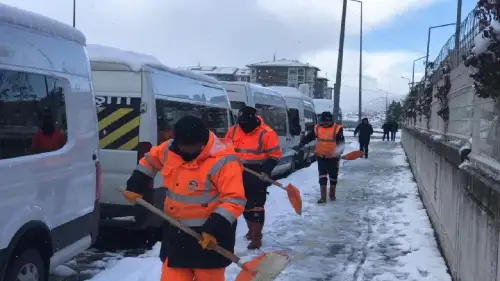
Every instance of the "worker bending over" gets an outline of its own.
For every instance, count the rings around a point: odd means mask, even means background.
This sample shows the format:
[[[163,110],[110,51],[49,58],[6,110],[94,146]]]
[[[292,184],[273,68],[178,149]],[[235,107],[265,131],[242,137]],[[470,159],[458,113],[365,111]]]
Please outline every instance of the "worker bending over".
[[[329,200],[336,200],[336,187],[339,170],[339,163],[341,155],[343,151],[345,142],[342,125],[334,123],[332,113],[324,111],[321,115],[320,120],[320,124],[314,126],[314,129],[301,139],[300,144],[293,149],[297,150],[301,149],[307,144],[315,139],[317,139],[315,150],[316,157],[318,163],[319,181],[321,192],[321,197],[318,201],[319,204],[326,203],[326,197],[328,178],[330,181]]]
[[[165,213],[201,234],[203,238],[199,241],[166,222],[164,228],[160,256],[163,263],[161,281],[225,281],[225,268],[232,262],[211,249],[217,244],[231,252],[234,251],[237,218],[242,214],[246,203],[242,179],[242,168],[229,141],[226,142],[216,137],[214,133],[208,130],[199,118],[191,116],[185,116],[174,125],[174,138],[153,148],[143,157],[127,182],[127,190],[124,194],[129,201],[134,201],[148,191],[148,182],[159,172],[162,177],[166,195],[164,206]]]
[[[262,177],[258,177],[243,171],[243,181],[247,202],[244,213],[244,217],[248,226],[248,232],[245,236],[246,240],[251,240],[247,249],[257,249],[261,247],[262,243],[262,231],[265,219],[265,212],[264,208],[267,197],[267,191],[268,183],[265,179],[270,178],[273,170],[281,159],[281,153],[278,136],[275,131],[265,124],[262,118],[256,114],[256,109],[248,106],[240,110],[238,116],[238,124],[231,127],[226,134],[226,138],[232,140],[238,157],[243,165],[247,168],[259,173],[261,173]]]

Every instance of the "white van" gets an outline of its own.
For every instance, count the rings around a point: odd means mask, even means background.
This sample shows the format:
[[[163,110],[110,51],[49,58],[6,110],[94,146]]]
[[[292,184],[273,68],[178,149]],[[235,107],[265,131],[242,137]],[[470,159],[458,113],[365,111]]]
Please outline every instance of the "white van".
[[[250,106],[256,108],[266,124],[275,130],[279,137],[282,155],[281,161],[273,171],[271,175],[275,176],[295,172],[295,165],[293,158],[295,153],[293,149],[291,130],[287,112],[286,100],[281,94],[268,88],[251,83],[245,82],[222,82],[223,87],[226,89],[234,115],[236,116],[239,110],[246,106]],[[294,133],[300,135],[300,129]]]
[[[226,92],[217,80],[207,76],[188,71],[170,68],[162,64],[155,58],[151,56],[99,45],[89,45],[87,49],[89,54],[98,111],[99,137],[103,175],[103,187],[101,191],[101,226],[149,230],[156,232],[163,221],[140,206],[133,206],[122,197],[117,188],[126,186],[126,182],[137,165],[139,159],[154,146],[168,139],[174,124],[180,118],[188,114],[201,117],[216,135],[223,137],[232,123],[232,116]],[[147,199],[163,210],[164,190],[157,188],[161,186],[161,176],[157,175],[154,181],[154,195]]]
[[[86,39],[82,33],[71,27],[43,16],[0,4],[0,202],[0,280],[47,280],[50,270],[88,249],[97,237],[99,211],[98,202],[100,179],[97,120],[88,59],[85,49]]]
[[[316,123],[317,125],[313,100],[309,97],[305,95],[296,88],[292,87],[278,86],[270,86],[269,88],[278,92],[284,96],[287,104],[289,118],[291,128],[296,127],[300,128],[300,135],[293,136],[291,141],[293,147],[300,143],[301,137],[312,131]],[[301,168],[310,165],[314,159],[314,148],[317,141],[313,141],[305,146],[304,149],[295,155],[294,159],[297,168]]]

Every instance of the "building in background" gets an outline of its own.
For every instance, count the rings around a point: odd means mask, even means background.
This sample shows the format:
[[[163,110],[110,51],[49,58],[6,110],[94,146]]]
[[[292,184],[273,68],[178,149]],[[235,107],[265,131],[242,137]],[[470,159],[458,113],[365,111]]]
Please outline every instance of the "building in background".
[[[192,66],[183,68],[182,69],[188,70],[209,76],[214,78],[220,81],[241,81],[250,82],[250,70],[246,68],[228,67],[206,66]]]
[[[250,78],[250,82],[261,84],[263,86],[286,86],[298,88],[302,84],[309,84],[309,91],[311,98],[315,87],[315,82],[318,75],[319,68],[296,60],[289,60],[283,59],[281,60],[277,60],[265,62],[255,63],[247,65],[251,72]]]
[[[327,87],[326,90],[324,97],[324,99],[328,99],[332,100],[333,98],[333,87]]]
[[[326,96],[328,85],[328,79],[323,77],[316,77],[314,87],[313,98],[318,99],[324,99],[328,98]]]

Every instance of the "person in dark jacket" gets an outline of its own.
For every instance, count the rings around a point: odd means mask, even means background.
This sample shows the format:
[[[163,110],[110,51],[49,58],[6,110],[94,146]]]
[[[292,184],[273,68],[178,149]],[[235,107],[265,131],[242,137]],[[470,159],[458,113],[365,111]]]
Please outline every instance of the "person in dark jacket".
[[[370,125],[367,118],[363,118],[361,123],[357,126],[354,132],[354,136],[356,136],[359,132],[359,139],[358,137],[360,147],[360,151],[363,151],[364,153],[365,158],[368,158],[368,149],[370,141],[371,136],[373,133],[373,129],[371,123]]]
[[[383,140],[384,142],[387,136],[387,141],[389,141],[390,127],[390,126],[389,122],[385,122],[382,127],[383,131]]]
[[[391,140],[391,141],[395,141],[396,134],[399,128],[398,123],[394,121],[393,120],[390,124]]]
[[[329,179],[330,183],[329,197],[331,201],[336,201],[336,188],[338,177],[340,160],[345,144],[345,140],[342,125],[336,124],[333,120],[333,116],[331,112],[322,112],[320,119],[320,124],[314,126],[314,129],[302,138],[299,145],[293,148],[295,150],[300,150],[307,144],[316,139],[317,141],[315,149],[315,153],[317,158],[320,189],[321,198],[318,200],[318,204],[322,204],[326,203],[327,184]]]

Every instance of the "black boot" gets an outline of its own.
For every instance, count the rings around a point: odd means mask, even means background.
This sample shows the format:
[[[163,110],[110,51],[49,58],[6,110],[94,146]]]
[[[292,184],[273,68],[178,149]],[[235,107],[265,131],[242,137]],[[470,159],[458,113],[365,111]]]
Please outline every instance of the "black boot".
[[[322,185],[320,186],[321,198],[316,202],[319,204],[323,204],[327,202],[326,199],[326,195],[327,187],[326,185]]]

